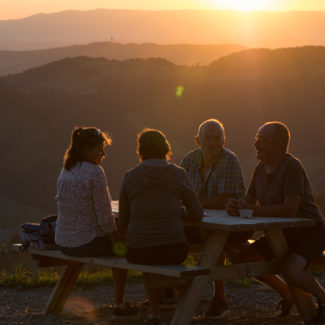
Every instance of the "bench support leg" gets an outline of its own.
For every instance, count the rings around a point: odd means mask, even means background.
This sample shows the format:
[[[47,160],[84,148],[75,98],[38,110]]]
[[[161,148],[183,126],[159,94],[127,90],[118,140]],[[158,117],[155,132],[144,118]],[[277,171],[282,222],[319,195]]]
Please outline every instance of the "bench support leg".
[[[182,300],[180,304],[175,313],[170,325],[185,325],[190,323],[191,318],[197,307],[203,294],[206,285],[209,280],[209,276],[199,276],[194,278],[185,296]],[[222,251],[225,243],[228,236],[228,232],[216,232],[209,238],[200,259],[199,266],[211,268],[215,266]]]
[[[73,264],[65,266],[64,270],[56,284],[47,303],[47,304],[43,311],[43,314],[58,314],[62,309],[74,285],[77,280],[82,268],[84,264],[80,263],[81,264]]]

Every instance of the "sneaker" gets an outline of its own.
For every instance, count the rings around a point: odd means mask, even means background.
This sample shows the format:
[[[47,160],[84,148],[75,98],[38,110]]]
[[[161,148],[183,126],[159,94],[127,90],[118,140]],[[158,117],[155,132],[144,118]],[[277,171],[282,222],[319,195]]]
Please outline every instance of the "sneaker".
[[[161,323],[160,318],[149,318],[147,315],[145,322],[146,325],[161,325]]]
[[[209,308],[209,309],[205,314],[205,318],[208,319],[219,319],[225,317],[230,314],[230,311],[228,305],[226,301],[216,297],[214,297]]]
[[[166,310],[173,309],[177,307],[176,300],[175,292],[173,288],[164,288],[163,291],[160,305],[160,309],[162,310]],[[141,303],[142,308],[147,309],[149,308],[149,300],[146,300]]]
[[[317,308],[315,317],[313,319],[314,323],[317,324],[325,324],[325,304],[318,304],[318,308]]]
[[[279,315],[281,317],[285,317],[289,315],[291,310],[295,303],[294,299],[292,298],[288,298],[290,299],[281,299],[279,302],[278,306],[280,307],[281,311]]]
[[[139,312],[139,308],[136,305],[126,301],[124,305],[124,308],[122,309],[118,307],[114,307],[112,313],[112,320],[124,320],[132,318]]]

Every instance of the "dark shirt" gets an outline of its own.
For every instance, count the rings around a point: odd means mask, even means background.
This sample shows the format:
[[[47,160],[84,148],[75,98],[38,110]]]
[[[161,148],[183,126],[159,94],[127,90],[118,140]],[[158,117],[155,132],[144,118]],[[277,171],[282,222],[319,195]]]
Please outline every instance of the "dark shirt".
[[[162,159],[150,159],[145,161],[126,173],[122,186],[119,202],[119,223],[122,228],[127,229],[127,246],[134,248],[140,248],[164,245],[180,242],[187,242],[183,229],[183,223],[181,219],[183,215],[182,203],[186,208],[188,213],[187,217],[192,219],[201,220],[203,217],[203,210],[196,194],[184,169],[168,162]]]
[[[266,206],[279,205],[284,203],[286,197],[290,195],[300,195],[301,197],[299,208],[296,217],[313,219],[319,221],[323,221],[323,216],[319,209],[314,203],[311,189],[307,175],[300,161],[290,154],[286,154],[280,164],[275,171],[269,174],[266,173],[266,166],[261,161],[256,167],[248,189],[248,194],[256,198],[261,206]]]

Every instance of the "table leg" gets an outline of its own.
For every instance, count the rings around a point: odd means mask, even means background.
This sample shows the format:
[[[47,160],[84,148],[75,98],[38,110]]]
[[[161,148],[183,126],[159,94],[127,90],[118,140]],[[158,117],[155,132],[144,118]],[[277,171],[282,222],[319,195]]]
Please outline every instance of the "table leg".
[[[180,304],[175,313],[170,325],[185,325],[190,323],[192,316],[196,309],[198,304],[201,299],[203,295],[204,290],[208,281],[208,276],[199,276],[194,278],[185,296],[180,303]],[[207,241],[198,264],[199,266],[211,268],[215,266],[222,251],[227,238],[229,233],[227,232],[216,232],[211,236],[209,237]]]
[[[48,301],[46,306],[43,311],[43,314],[59,314],[64,305],[74,285],[77,280],[82,268],[84,264],[80,263],[81,264],[73,264],[65,266],[63,272],[60,277],[55,286]]]
[[[288,245],[281,228],[274,228],[266,231],[266,235],[270,246],[273,252],[274,256],[278,259],[280,263],[287,254],[289,249],[288,250]],[[291,285],[288,285],[291,292],[295,299],[298,309],[303,320],[307,322],[311,320],[313,315],[313,306],[310,294],[298,288]]]

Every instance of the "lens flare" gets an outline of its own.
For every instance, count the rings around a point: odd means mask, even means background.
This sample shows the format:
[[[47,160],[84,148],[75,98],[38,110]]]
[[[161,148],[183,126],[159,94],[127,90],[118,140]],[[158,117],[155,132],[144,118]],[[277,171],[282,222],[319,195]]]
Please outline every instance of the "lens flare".
[[[114,255],[121,256],[125,256],[127,253],[127,247],[125,243],[121,241],[122,242],[117,242],[113,244],[113,252],[116,254]]]
[[[76,315],[79,317],[86,319],[92,323],[96,323],[96,311],[95,307],[91,302],[86,299],[82,297],[70,297],[65,305],[65,310],[72,314]]]
[[[176,90],[176,97],[180,98],[182,95],[184,91],[184,87],[182,86],[178,86]]]

